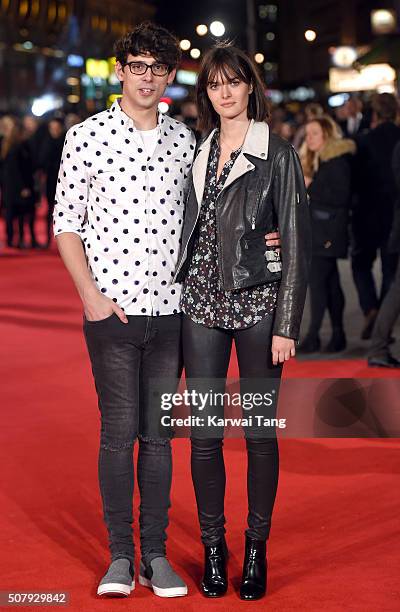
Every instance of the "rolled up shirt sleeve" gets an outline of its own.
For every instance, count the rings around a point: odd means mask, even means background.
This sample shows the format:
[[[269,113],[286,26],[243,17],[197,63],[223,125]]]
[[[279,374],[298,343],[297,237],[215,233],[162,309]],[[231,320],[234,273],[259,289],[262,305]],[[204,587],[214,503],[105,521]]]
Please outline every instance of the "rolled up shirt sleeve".
[[[54,236],[67,232],[71,232],[80,235],[84,232],[84,224],[88,201],[89,193],[89,180],[87,167],[80,154],[81,148],[77,138],[79,127],[73,126],[66,134],[61,162],[58,177],[53,218],[53,226]]]

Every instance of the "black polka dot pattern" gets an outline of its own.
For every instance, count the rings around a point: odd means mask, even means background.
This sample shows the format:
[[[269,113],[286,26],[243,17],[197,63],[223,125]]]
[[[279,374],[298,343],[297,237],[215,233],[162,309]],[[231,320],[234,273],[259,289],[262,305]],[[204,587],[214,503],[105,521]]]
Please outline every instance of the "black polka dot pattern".
[[[170,283],[176,268],[184,209],[184,194],[195,147],[194,135],[186,126],[170,117],[159,114],[154,151],[148,150],[148,138],[144,138],[116,100],[109,111],[105,111],[70,129],[66,136],[58,180],[54,216],[54,235],[69,231],[78,234],[83,242],[91,274],[101,292],[123,308],[126,314],[154,316],[172,314],[179,311],[180,285]]]

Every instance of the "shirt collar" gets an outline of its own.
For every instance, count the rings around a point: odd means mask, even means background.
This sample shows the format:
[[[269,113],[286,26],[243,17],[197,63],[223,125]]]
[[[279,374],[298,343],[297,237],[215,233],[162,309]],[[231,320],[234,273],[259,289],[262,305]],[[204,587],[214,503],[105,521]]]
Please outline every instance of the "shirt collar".
[[[133,119],[126,114],[123,110],[120,105],[118,97],[113,103],[110,109],[113,119],[117,121],[119,125],[127,131],[138,131],[134,123]],[[162,112],[157,111],[157,127],[161,130],[165,121],[165,118]]]

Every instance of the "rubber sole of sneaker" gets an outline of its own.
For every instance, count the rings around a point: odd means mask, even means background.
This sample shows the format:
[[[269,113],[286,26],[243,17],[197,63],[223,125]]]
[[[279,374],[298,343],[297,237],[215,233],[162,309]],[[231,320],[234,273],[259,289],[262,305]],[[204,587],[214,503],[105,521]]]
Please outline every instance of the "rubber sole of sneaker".
[[[139,584],[148,588],[152,589],[155,595],[166,598],[171,597],[176,597],[183,596],[187,595],[188,591],[187,586],[181,587],[161,588],[156,586],[152,584],[150,580],[139,574]]]
[[[125,584],[117,583],[109,583],[98,586],[97,595],[101,596],[116,597],[128,597],[135,588],[135,582],[133,579],[131,586]]]

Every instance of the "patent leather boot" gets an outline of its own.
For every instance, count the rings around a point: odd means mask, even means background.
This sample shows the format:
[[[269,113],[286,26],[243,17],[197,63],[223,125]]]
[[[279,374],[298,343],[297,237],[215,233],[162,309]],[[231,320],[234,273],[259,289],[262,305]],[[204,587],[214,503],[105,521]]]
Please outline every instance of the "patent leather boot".
[[[215,545],[204,545],[204,574],[201,586],[202,593],[207,597],[214,598],[220,597],[226,594],[228,584],[227,575],[227,559],[228,555],[225,540],[221,540],[221,542]]]
[[[245,553],[242,578],[240,589],[240,598],[246,600],[254,600],[262,598],[265,594],[266,590],[267,568],[266,553],[266,541],[256,540],[246,536]]]

